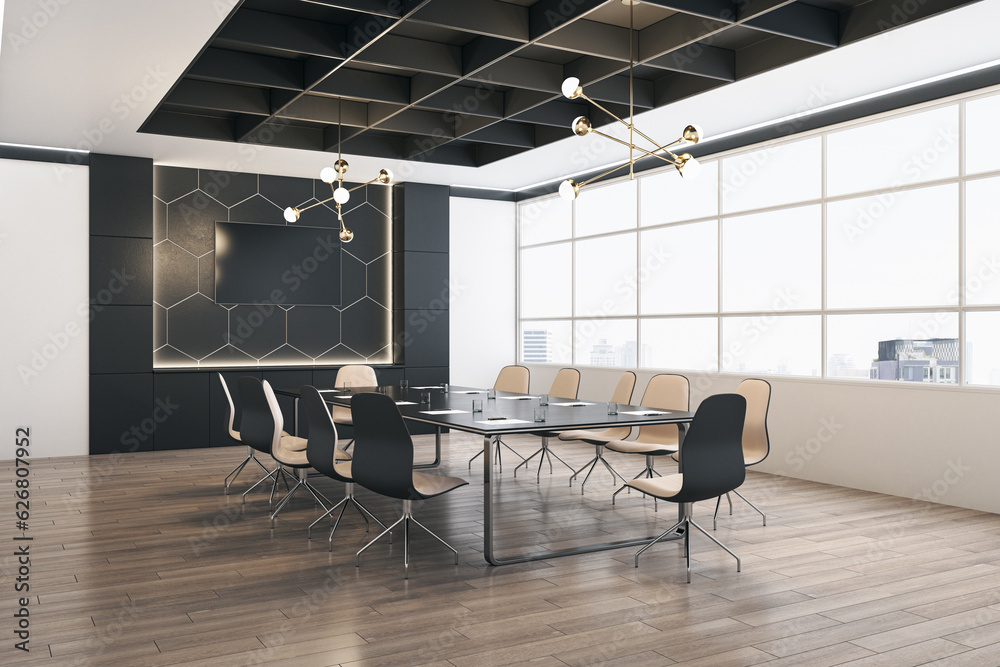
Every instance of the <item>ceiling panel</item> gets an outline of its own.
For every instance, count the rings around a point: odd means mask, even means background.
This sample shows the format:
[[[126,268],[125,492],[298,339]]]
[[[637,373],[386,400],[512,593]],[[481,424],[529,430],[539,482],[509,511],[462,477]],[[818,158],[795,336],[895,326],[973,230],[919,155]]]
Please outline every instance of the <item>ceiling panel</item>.
[[[262,132],[278,129],[279,144],[317,151],[335,151],[339,117],[344,122],[343,148],[356,154],[476,167],[571,136],[569,122],[578,112],[603,117],[585,103],[567,100],[560,95],[561,81],[570,75],[580,78],[588,94],[617,115],[627,115],[631,98],[638,113],[825,52],[895,27],[891,22],[872,19],[893,13],[894,0],[755,0],[747,4],[725,0],[648,0],[632,6],[617,0],[411,0],[395,3],[374,0],[243,0],[233,11],[142,126],[142,132],[234,142],[255,142]],[[940,0],[920,6],[922,18],[970,3],[957,0]],[[633,81],[628,81],[630,44],[634,58]],[[337,99],[344,98],[342,114]]]

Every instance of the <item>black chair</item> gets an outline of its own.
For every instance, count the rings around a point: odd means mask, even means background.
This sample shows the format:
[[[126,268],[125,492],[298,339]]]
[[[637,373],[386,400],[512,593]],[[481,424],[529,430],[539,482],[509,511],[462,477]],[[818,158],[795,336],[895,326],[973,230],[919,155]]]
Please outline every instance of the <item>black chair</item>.
[[[402,522],[404,535],[404,579],[408,578],[409,550],[409,526],[411,522],[431,535],[454,553],[458,565],[458,551],[427,528],[412,516],[412,501],[431,498],[468,484],[464,479],[432,475],[413,470],[413,443],[402,417],[393,399],[387,395],[361,392],[352,399],[352,415],[355,432],[355,450],[351,468],[354,480],[375,493],[403,500],[403,516],[357,552],[356,565],[360,567],[360,554]]]
[[[680,450],[680,463],[682,472],[657,478],[642,478],[629,481],[627,485],[655,498],[681,504],[683,518],[634,554],[637,568],[639,555],[658,541],[682,528],[684,532],[684,548],[687,570],[687,582],[690,583],[690,530],[693,526],[735,558],[738,573],[741,569],[740,558],[692,519],[692,506],[694,502],[716,498],[739,487],[745,479],[745,469],[742,445],[742,435],[747,403],[745,398],[738,394],[711,395],[703,401],[696,412]]]
[[[241,424],[240,433],[241,441],[249,447],[259,452],[272,456],[272,445],[274,441],[274,432],[275,422],[263,394],[262,384],[260,380],[251,376],[240,377],[237,384],[241,409]],[[245,504],[247,495],[255,488],[267,480],[272,480],[268,506],[272,505],[279,478],[283,480],[287,489],[289,489],[286,474],[279,464],[243,493],[241,501]],[[278,432],[281,433],[281,424],[278,424]]]
[[[235,427],[235,406],[230,392],[226,382],[221,373],[217,373],[221,385],[228,405],[227,424],[228,435],[234,442],[243,444],[239,431]],[[229,473],[224,480],[225,490],[225,495],[229,494],[230,487],[244,468],[250,461],[254,461],[264,472],[267,476],[271,476],[271,471],[266,468],[255,456],[256,450],[247,444],[247,455],[240,464]]]
[[[365,521],[367,534],[370,526],[369,517],[384,528],[387,527],[354,498],[355,484],[352,474],[351,456],[339,446],[337,431],[332,416],[318,390],[314,386],[306,385],[301,388],[300,404],[304,409],[309,427],[306,449],[309,464],[320,473],[330,478],[345,483],[345,494],[344,498],[311,524],[306,535],[310,540],[312,527],[327,517],[331,517],[338,506],[341,510],[332,526],[329,536],[329,550],[332,551],[332,539],[348,505],[353,505]]]
[[[535,456],[539,456],[539,465],[536,475],[536,483],[540,483],[540,472],[547,456],[551,475],[553,470],[552,458],[554,457],[571,471],[576,472],[573,468],[556,454],[552,452],[548,445],[549,438],[559,438],[561,431],[542,430],[530,433],[541,438],[541,447],[518,464],[514,470],[514,477],[521,466],[527,467],[528,462]],[[576,400],[578,396],[580,377],[580,372],[573,368],[563,368],[558,371],[549,391],[550,398],[562,398],[572,400]]]

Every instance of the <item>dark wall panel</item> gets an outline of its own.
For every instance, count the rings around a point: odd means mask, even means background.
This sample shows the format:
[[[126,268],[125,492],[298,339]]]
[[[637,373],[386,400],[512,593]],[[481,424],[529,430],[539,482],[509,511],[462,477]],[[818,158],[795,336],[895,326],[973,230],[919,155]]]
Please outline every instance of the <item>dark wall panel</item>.
[[[95,235],[152,238],[153,230],[153,210],[151,206],[153,187],[152,159],[98,154],[91,154],[89,159],[90,169],[90,234]]]
[[[99,305],[151,305],[153,301],[152,258],[153,248],[151,239],[96,236],[90,236],[90,301]]]
[[[152,357],[149,343],[153,337],[152,327],[153,323],[152,308],[148,306],[108,306],[96,313],[90,324],[90,374],[152,372]]]
[[[449,311],[445,310],[405,310],[406,334],[402,340],[405,348],[404,352],[408,366],[422,367],[427,366],[448,366],[450,361],[449,340]]]
[[[449,186],[424,184],[409,182],[396,186],[396,196],[394,202],[394,216],[396,224],[396,233],[406,251],[415,252],[449,252],[449,234],[450,190]]]
[[[154,434],[154,451],[208,447],[210,443],[209,429],[210,417],[210,394],[209,389],[210,373],[170,373],[154,375],[154,383],[153,412],[156,423],[156,430]]]
[[[406,252],[402,274],[404,297],[403,308],[408,309],[446,309],[450,300],[449,289],[449,254],[434,252]]]
[[[105,454],[114,452],[153,451],[155,424],[152,413],[153,397],[153,374],[147,373],[124,375],[90,375],[90,408],[89,433],[91,454]]]

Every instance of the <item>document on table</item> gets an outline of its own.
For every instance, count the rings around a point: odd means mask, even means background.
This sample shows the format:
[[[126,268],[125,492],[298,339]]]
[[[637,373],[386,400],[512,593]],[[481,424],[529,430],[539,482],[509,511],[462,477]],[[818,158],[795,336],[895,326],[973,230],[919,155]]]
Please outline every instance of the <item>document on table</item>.
[[[409,387],[412,389],[422,390],[437,389],[442,389],[444,388],[439,385],[435,385],[437,386],[419,386]]]
[[[355,395],[351,394],[339,394],[331,397],[331,398],[342,399],[350,400]],[[334,393],[340,390],[318,390],[322,393]]]
[[[554,403],[550,402],[549,404],[550,406],[569,407],[579,407],[586,406],[595,405],[595,403],[587,402],[559,403]]]
[[[459,394],[480,394],[485,393],[485,390],[461,390],[459,391],[453,391],[450,393]]]
[[[463,414],[469,412],[465,410],[453,409],[439,409],[441,410],[436,410],[420,411],[421,414],[437,415],[454,414]]]
[[[668,411],[644,410],[646,411],[623,411],[619,414],[626,414],[640,416],[658,416],[672,414]]]
[[[524,420],[509,418],[496,418],[478,421],[474,422],[489,425],[524,424],[534,423],[528,420]]]
[[[501,396],[497,399],[504,400],[532,400],[537,397],[531,396]]]
[[[397,401],[394,403],[398,406],[399,405],[412,405],[416,404],[415,402],[405,401]]]

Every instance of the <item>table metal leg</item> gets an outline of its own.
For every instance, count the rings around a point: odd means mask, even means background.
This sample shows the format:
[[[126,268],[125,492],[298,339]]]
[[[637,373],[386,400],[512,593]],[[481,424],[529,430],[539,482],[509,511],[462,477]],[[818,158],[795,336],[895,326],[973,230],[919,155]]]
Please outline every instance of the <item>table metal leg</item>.
[[[413,468],[416,469],[435,468],[439,466],[441,462],[442,444],[442,427],[438,426],[436,429],[435,438],[435,457],[432,463],[414,465]]]
[[[611,542],[585,545],[568,549],[546,551],[503,557],[499,557],[495,552],[494,534],[493,449],[495,436],[484,436],[483,448],[484,470],[483,486],[484,490],[484,557],[489,564],[497,566],[589,553],[647,544],[659,536],[655,535],[636,539],[628,539]],[[670,540],[683,538],[682,531],[661,539]],[[679,516],[683,517],[683,508],[678,507]],[[681,427],[681,436],[683,436],[683,427]]]

